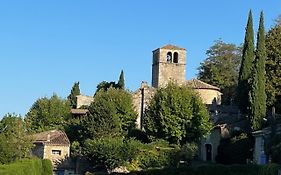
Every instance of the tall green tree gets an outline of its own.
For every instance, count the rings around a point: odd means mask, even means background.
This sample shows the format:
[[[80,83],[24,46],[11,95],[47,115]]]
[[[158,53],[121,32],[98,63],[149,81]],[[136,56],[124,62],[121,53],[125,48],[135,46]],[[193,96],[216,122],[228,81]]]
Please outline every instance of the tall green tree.
[[[249,81],[251,76],[253,64],[254,58],[255,60],[254,39],[253,22],[252,17],[252,13],[250,10],[249,14],[248,19],[245,36],[243,47],[242,56],[242,60],[240,69],[239,74],[238,86],[237,91],[237,99],[241,112],[245,114],[248,112],[249,102],[249,96],[250,86]]]
[[[117,85],[118,83],[119,88],[124,90],[125,88],[125,84],[124,73],[122,69],[121,71],[118,82]]]
[[[263,12],[261,12],[258,32],[257,37],[256,57],[254,63],[254,68],[252,72],[253,77],[251,81],[250,100],[250,115],[252,123],[252,129],[255,130],[261,129],[262,125],[263,118],[266,116],[266,103],[265,82],[265,67],[266,53],[265,40],[264,23],[264,19]]]
[[[107,91],[101,90],[97,92],[95,96],[95,100],[89,107],[89,113],[87,117],[82,121],[82,125],[85,137],[91,139],[99,137],[108,136],[118,136],[123,135],[131,129],[135,127],[135,125],[137,114],[134,110],[132,99],[132,97],[130,93],[126,91],[121,89],[109,88]]]
[[[199,79],[207,83],[211,84],[220,88],[223,94],[222,100],[222,104],[231,104],[234,100],[236,92],[238,78],[239,70],[241,59],[241,48],[233,44],[226,43],[221,40],[216,40],[214,45],[209,48],[206,53],[207,57],[204,62],[200,64],[198,78]]]
[[[0,122],[0,164],[3,164],[13,162],[13,161],[25,158],[30,157],[30,151],[33,145],[32,143],[32,139],[27,132],[27,128],[25,123],[21,117],[17,115],[13,114],[8,114],[4,116]]]
[[[49,130],[54,129],[63,129],[67,122],[70,116],[70,111],[71,109],[69,101],[61,98],[54,94],[51,98],[47,98],[47,97],[40,98],[33,104],[31,108],[27,114],[25,119],[31,131],[40,132]]]
[[[81,94],[79,84],[79,82],[75,82],[71,90],[71,92],[67,98],[70,102],[72,108],[76,108],[77,106],[77,100],[76,96]]]
[[[266,65],[266,86],[267,102],[267,106],[269,107],[276,106],[276,112],[280,113],[281,111],[281,65],[280,67],[281,59],[281,16],[280,16],[277,21],[275,25],[267,32],[266,37],[266,50],[267,54]]]
[[[167,87],[162,88],[158,89],[150,104],[145,112],[144,123],[144,128],[148,135],[152,136],[156,138],[165,139],[171,143],[178,144],[184,144],[187,142],[191,142],[198,141],[201,137],[206,135],[210,130],[212,125],[209,120],[209,115],[207,110],[201,99],[193,90],[188,87],[184,86],[178,86],[170,83]]]

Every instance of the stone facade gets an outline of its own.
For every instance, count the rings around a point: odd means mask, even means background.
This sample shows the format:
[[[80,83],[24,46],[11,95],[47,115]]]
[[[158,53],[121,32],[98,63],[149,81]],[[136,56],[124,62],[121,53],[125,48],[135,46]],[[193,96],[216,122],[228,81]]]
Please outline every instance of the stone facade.
[[[214,128],[208,137],[201,140],[201,143],[199,149],[199,156],[201,160],[206,161],[215,162],[215,159],[218,153],[217,149],[220,143],[221,137],[221,132],[220,127],[215,127],[217,128]]]
[[[185,49],[170,45],[165,46],[157,49],[153,51],[152,75],[152,86],[155,88],[163,87],[164,86],[170,81],[172,81],[178,84],[184,84],[185,80],[186,62],[186,51]]]
[[[77,95],[79,96],[76,96],[77,100],[77,108],[79,108],[83,106],[90,106],[90,105],[94,100],[94,98],[90,96],[81,95]]]
[[[132,95],[133,99],[133,104],[137,113],[138,114],[136,123],[137,127],[138,128],[142,128],[142,120],[144,112],[151,100],[154,95],[155,91],[155,88],[149,86],[146,82],[142,82],[141,87],[135,91]]]

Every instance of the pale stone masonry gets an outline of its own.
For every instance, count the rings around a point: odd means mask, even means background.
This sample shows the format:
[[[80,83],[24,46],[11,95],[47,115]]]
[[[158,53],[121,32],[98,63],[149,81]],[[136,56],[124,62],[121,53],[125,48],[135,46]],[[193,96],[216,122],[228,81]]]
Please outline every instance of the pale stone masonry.
[[[90,106],[90,105],[94,100],[94,98],[90,96],[82,95],[78,95],[77,97],[76,95],[77,101],[77,108],[79,108],[83,106]]]
[[[65,163],[70,155],[70,143],[68,138],[65,132],[64,131],[56,130],[52,130],[50,131],[49,131],[38,133],[33,136],[34,140],[34,147],[32,150],[32,154],[37,157],[43,159],[47,159],[51,160],[54,167],[55,168]]]

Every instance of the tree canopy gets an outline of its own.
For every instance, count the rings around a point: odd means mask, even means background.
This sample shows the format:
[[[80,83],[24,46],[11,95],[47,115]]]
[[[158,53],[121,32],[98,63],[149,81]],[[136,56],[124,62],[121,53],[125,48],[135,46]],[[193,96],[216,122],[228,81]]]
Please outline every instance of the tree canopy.
[[[80,91],[79,82],[75,82],[71,90],[71,92],[67,98],[70,102],[72,108],[76,108],[77,106],[77,100],[76,96],[81,94]]]
[[[281,69],[280,65],[281,61],[281,42],[280,44],[281,38],[281,17],[279,17],[277,22],[275,26],[274,26],[267,32],[266,37],[266,50],[267,54],[266,65],[266,88],[267,100],[267,104],[269,107],[274,106],[276,106],[277,112],[281,113]]]
[[[170,83],[167,87],[162,88],[158,89],[150,104],[145,112],[144,123],[144,128],[148,135],[152,136],[156,138],[164,139],[172,143],[179,144],[179,143],[183,144],[187,142],[198,141],[201,137],[206,135],[211,129],[211,124],[209,120],[209,115],[207,110],[200,97],[191,89],[185,86],[179,86]]]
[[[61,99],[61,98],[54,94],[51,98],[47,98],[47,97],[40,98],[34,103],[29,111],[26,116],[26,121],[32,131],[39,132],[45,131],[53,129],[63,129],[66,123],[66,121],[69,117],[71,108],[68,100]]]
[[[266,53],[265,40],[264,25],[264,21],[263,12],[261,12],[258,32],[257,37],[256,57],[254,62],[254,66],[252,72],[252,76],[250,94],[250,114],[252,122],[252,128],[255,130],[261,129],[262,125],[263,118],[266,116],[266,104],[265,83],[265,67]]]
[[[237,87],[238,74],[241,58],[241,49],[235,45],[226,43],[221,40],[216,40],[214,45],[209,48],[206,53],[207,57],[204,62],[200,64],[198,78],[199,79],[205,82],[213,85],[219,87],[224,95],[223,94],[222,104],[231,104],[235,96],[236,87]]]
[[[241,112],[244,114],[248,113],[249,102],[249,98],[250,84],[249,84],[251,77],[252,72],[253,62],[255,58],[254,37],[253,23],[252,16],[252,12],[250,11],[249,13],[245,36],[243,47],[242,58],[241,66],[239,72],[239,76],[237,92],[237,99]]]
[[[122,134],[130,129],[135,127],[135,123],[137,114],[134,110],[132,101],[132,97],[130,93],[126,91],[121,89],[109,88],[107,91],[101,90],[96,93],[94,102],[89,106],[89,115],[82,122],[82,127],[84,127],[85,133],[88,138],[92,138],[106,136],[122,135]]]
[[[4,116],[0,122],[0,164],[2,163],[3,164],[12,162],[19,159],[30,157],[30,150],[33,146],[32,142],[32,138],[28,135],[27,130],[27,128],[24,121],[23,121],[21,117],[14,114],[8,114]]]

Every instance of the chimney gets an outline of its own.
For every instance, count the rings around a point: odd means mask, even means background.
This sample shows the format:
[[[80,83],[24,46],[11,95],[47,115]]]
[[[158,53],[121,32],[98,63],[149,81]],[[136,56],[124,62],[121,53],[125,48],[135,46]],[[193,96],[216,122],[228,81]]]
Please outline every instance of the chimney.
[[[48,134],[47,137],[47,142],[50,142],[50,134]]]

